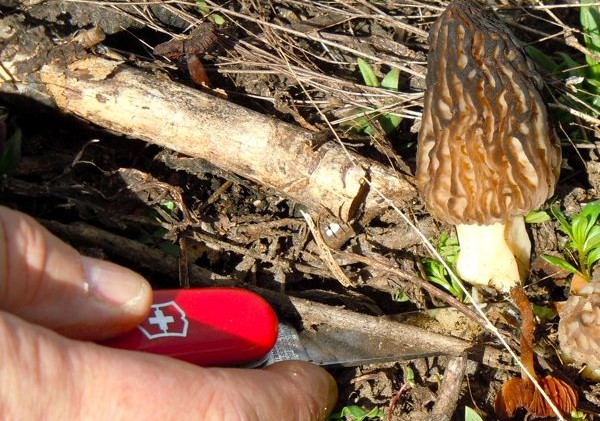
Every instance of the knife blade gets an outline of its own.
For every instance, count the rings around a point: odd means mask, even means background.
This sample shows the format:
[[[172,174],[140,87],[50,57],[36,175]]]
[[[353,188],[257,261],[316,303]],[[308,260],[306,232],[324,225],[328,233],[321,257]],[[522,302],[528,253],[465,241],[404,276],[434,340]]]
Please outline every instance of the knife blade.
[[[306,329],[299,332],[287,324],[280,323],[278,337],[275,345],[266,358],[264,365],[268,366],[276,362],[288,360],[301,360],[308,361],[326,368],[351,367],[367,364],[393,362],[443,355],[441,352],[422,349],[412,349],[404,348],[389,340],[367,332],[348,329],[332,328],[323,324]]]

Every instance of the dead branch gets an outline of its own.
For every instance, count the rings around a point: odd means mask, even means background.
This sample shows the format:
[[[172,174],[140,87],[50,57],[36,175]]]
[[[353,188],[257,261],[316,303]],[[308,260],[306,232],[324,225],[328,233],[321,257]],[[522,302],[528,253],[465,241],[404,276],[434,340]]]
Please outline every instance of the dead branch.
[[[16,19],[7,18],[5,24],[14,29],[14,35],[0,47],[0,92],[24,95],[52,104],[65,113],[74,114],[109,130],[144,140],[189,156],[202,159],[229,172],[237,174],[267,187],[316,213],[328,213],[346,222],[359,218],[365,223],[388,207],[381,194],[400,206],[416,196],[413,185],[381,163],[354,154],[336,142],[325,142],[321,147],[313,134],[298,127],[245,108],[209,94],[175,83],[160,75],[131,67],[120,60],[110,60],[86,54],[83,47],[72,41],[55,45],[40,27],[31,28]],[[23,42],[33,34],[38,43]]]
[[[297,127],[273,119],[202,92],[196,91],[171,81],[155,78],[147,73],[116,62],[96,57],[89,57],[65,67],[58,64],[45,65],[40,73],[41,79],[54,103],[64,112],[72,113],[110,130],[136,137],[190,156],[204,159],[215,165],[269,187],[316,212],[326,211],[347,222],[358,216],[358,211],[363,205],[365,219],[370,219],[386,206],[378,195],[369,192],[363,180],[370,179],[371,184],[394,202],[401,203],[415,195],[411,185],[375,161],[353,156],[360,166],[349,166],[346,151],[333,141],[315,149],[311,134]]]
[[[449,361],[445,370],[443,380],[434,406],[430,414],[431,419],[442,421],[446,420],[450,420],[455,411],[460,393],[467,363],[467,359],[464,355],[451,358]]]

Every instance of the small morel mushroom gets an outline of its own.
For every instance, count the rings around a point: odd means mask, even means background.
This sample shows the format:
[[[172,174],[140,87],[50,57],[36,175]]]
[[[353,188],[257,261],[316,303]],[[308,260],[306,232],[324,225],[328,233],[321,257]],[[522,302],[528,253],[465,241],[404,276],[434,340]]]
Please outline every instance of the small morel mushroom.
[[[600,381],[600,338],[600,282],[590,282],[579,290],[578,295],[572,294],[561,309],[558,330],[560,349],[565,361],[586,366],[582,373],[582,377],[596,381]]]
[[[429,39],[430,47],[423,116],[418,144],[416,182],[425,204],[433,216],[456,226],[461,249],[457,263],[457,271],[464,280],[476,285],[490,285],[506,293],[528,275],[531,244],[525,229],[523,214],[542,205],[553,192],[559,172],[561,152],[548,122],[546,110],[538,89],[542,80],[519,46],[513,34],[491,11],[472,0],[454,0],[431,28]]]

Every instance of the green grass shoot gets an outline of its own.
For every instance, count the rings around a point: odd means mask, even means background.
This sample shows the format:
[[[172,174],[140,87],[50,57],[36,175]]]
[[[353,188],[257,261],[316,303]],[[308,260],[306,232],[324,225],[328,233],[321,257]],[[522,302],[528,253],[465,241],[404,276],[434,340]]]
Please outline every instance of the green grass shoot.
[[[591,280],[591,272],[594,265],[600,258],[600,224],[598,220],[600,213],[600,200],[589,203],[585,205],[580,213],[568,219],[557,205],[551,206],[551,212],[559,223],[559,229],[568,236],[569,240],[563,250],[566,259],[561,258],[554,256],[542,256],[545,260],[568,272],[575,274],[580,274],[585,280]]]

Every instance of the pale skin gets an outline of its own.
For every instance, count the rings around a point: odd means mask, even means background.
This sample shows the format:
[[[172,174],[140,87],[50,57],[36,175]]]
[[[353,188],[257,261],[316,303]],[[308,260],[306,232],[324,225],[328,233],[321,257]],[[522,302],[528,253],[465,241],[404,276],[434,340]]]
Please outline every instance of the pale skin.
[[[85,257],[49,233],[31,218],[0,206],[0,419],[91,420],[244,420],[322,420],[330,412],[338,396],[333,378],[321,368],[305,362],[280,363],[263,370],[203,368],[163,357],[102,347],[88,341],[102,339],[129,329],[143,320],[149,309],[151,293],[149,284],[136,273],[111,263]]]

